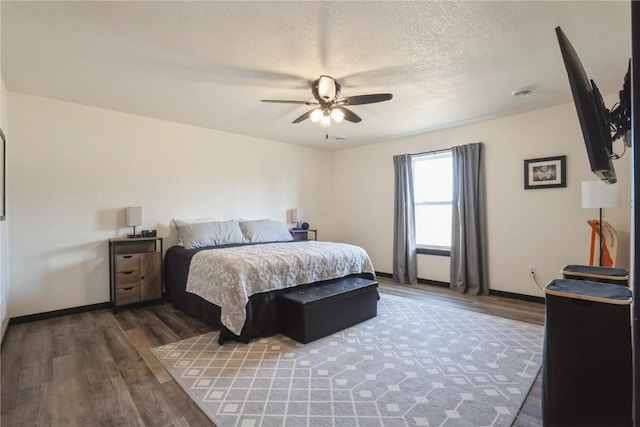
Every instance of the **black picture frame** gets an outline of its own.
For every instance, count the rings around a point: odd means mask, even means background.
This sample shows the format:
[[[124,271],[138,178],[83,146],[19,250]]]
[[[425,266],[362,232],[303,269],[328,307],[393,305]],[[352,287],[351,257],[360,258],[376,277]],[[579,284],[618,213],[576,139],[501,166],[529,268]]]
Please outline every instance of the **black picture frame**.
[[[556,156],[541,158],[524,160],[524,187],[526,190],[531,189],[538,189],[566,187],[566,156]]]
[[[0,135],[1,141],[0,154],[2,157],[0,160],[0,169],[1,167],[0,176],[1,181],[0,186],[0,221],[6,220],[6,138],[4,133],[0,127]]]

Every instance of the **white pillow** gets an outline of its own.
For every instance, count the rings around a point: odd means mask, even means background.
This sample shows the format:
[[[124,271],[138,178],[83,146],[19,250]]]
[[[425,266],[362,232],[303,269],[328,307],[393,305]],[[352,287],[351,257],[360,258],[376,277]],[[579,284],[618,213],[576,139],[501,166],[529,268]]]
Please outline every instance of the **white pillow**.
[[[206,222],[178,223],[176,220],[176,225],[180,242],[183,247],[188,249],[204,247],[247,243],[237,221],[220,221]]]
[[[203,217],[203,218],[181,219],[174,219],[176,226],[184,225],[188,225],[197,223],[210,222],[221,222],[225,221],[224,218],[220,217]]]
[[[224,221],[224,218],[212,217],[207,218],[203,217],[204,218],[184,219],[180,219],[174,218],[174,222],[177,228],[182,226],[186,226],[197,223],[210,222]],[[184,246],[182,239],[179,234],[178,241],[178,246]]]
[[[262,219],[264,220],[244,221],[240,222],[240,227],[247,241],[254,243],[263,242],[272,242],[287,241],[294,240],[287,228],[286,224],[268,219]]]

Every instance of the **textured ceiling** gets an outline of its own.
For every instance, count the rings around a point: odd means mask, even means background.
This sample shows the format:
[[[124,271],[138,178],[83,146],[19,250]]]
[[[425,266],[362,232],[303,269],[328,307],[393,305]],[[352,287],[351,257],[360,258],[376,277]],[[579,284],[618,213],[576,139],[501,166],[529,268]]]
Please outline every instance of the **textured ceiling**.
[[[554,29],[560,24],[578,52],[588,75],[596,81],[604,94],[615,94],[620,89],[630,53],[630,4],[626,2],[350,2],[122,2],[1,1],[2,74],[8,90],[42,96],[267,139],[331,150],[376,142],[478,120],[571,102],[571,96]],[[323,73],[336,77],[345,96],[391,91],[395,97],[389,102],[351,107],[364,120],[357,124],[345,122],[330,127],[327,141],[324,129],[308,120],[298,124],[290,123],[309,108],[303,105],[260,103],[261,99],[313,100],[308,83]],[[518,100],[510,94],[523,86],[535,90],[529,98]],[[347,139],[336,142],[337,135]]]

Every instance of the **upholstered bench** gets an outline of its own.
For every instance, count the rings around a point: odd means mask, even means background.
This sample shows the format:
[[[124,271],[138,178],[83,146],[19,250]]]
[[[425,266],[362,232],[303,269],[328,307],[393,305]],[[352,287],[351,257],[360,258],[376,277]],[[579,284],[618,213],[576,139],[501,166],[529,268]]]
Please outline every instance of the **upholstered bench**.
[[[281,333],[301,343],[308,343],[364,321],[377,315],[378,285],[376,281],[357,277],[347,277],[317,286],[313,286],[300,290],[293,290],[280,295],[278,301],[278,314]]]

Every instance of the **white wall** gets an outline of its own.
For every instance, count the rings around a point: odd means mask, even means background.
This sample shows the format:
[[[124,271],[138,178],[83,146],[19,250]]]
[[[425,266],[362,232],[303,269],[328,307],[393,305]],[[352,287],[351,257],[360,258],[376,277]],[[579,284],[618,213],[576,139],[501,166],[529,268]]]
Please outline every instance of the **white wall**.
[[[0,340],[1,340],[8,325],[9,287],[9,259],[8,236],[8,221],[0,221]],[[0,73],[0,128],[2,128],[7,138],[8,129],[7,110],[7,92],[5,84]]]
[[[325,176],[331,165],[331,154],[323,151],[268,141],[17,93],[8,92],[8,117],[12,124],[8,200],[11,265],[10,275],[11,297],[9,315],[13,317],[109,301],[108,238],[124,235],[132,230],[124,227],[124,208],[131,205],[143,207],[143,228],[157,228],[160,236],[167,236],[170,219],[210,216],[247,219],[270,218],[285,221],[286,210],[295,207],[303,208],[306,220],[319,229],[322,238],[331,239],[330,207],[326,203],[330,186]]]
[[[0,223],[0,341],[1,341],[8,325],[9,284],[8,279],[8,233],[6,220]],[[1,59],[2,55],[0,53],[0,128],[2,128],[5,134],[8,132],[7,125],[7,92],[2,73]],[[2,9],[0,6],[0,14]]]
[[[597,211],[580,208],[580,181],[595,179],[590,171],[575,112],[571,104],[332,153],[257,139],[17,93],[6,93],[3,85],[3,104],[8,96],[8,116],[3,115],[3,123],[12,122],[8,150],[8,220],[0,224],[0,283],[12,317],[109,301],[107,239],[130,232],[124,225],[124,207],[131,205],[143,206],[144,228],[157,228],[160,236],[168,236],[170,219],[209,216],[229,218],[270,218],[284,220],[287,208],[302,207],[307,221],[320,230],[321,239],[343,241],[361,245],[369,252],[377,271],[392,273],[393,211],[393,154],[418,152],[481,141],[486,144],[490,279],[491,289],[531,295],[543,295],[528,276],[529,266],[536,265],[542,284],[558,276],[563,265],[587,262],[590,236],[586,220],[597,217]],[[523,160],[556,155],[568,155],[567,189],[523,190]],[[604,216],[617,230],[622,242],[617,264],[628,267],[629,208],[607,209]],[[448,258],[419,255],[419,278],[448,282]],[[629,155],[615,163],[625,198],[630,192]],[[9,252],[12,266],[7,276]],[[171,235],[166,246],[176,241]]]
[[[338,152],[334,156],[334,216],[337,234],[343,240],[361,245],[368,251],[377,271],[392,273],[394,179],[392,157],[397,154],[421,152],[476,142],[485,142],[486,152],[490,289],[539,296],[543,294],[528,276],[529,266],[536,266],[542,286],[560,275],[560,271],[566,264],[588,264],[590,231],[586,220],[599,217],[596,209],[581,209],[581,181],[598,179],[591,173],[574,105],[568,104],[556,107],[457,127]],[[523,160],[546,157],[567,154],[567,188],[524,190]],[[605,209],[605,219],[615,227],[621,240],[617,266],[629,267],[629,245],[630,213],[628,202],[630,191],[630,152],[615,163],[625,205],[617,209]],[[449,282],[449,258],[418,255],[418,274],[420,278]],[[623,144],[617,141],[615,148],[620,152]],[[611,106],[616,99],[611,97],[605,103]]]

